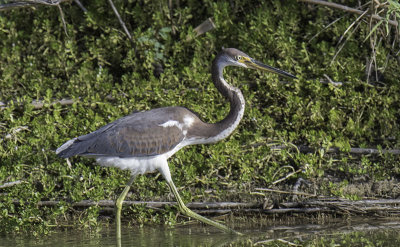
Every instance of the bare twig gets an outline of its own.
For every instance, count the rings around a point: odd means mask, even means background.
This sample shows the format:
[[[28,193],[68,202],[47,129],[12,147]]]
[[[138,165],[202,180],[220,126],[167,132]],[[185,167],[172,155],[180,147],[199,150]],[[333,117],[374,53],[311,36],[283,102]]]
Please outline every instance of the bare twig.
[[[342,82],[336,82],[331,79],[328,75],[324,74],[322,75],[328,80],[326,81],[320,80],[320,82],[324,84],[328,84],[328,83],[333,85],[336,86],[340,86],[344,83]]]
[[[118,12],[118,11],[112,1],[113,0],[108,0],[113,10],[119,21],[125,32],[130,40],[132,40],[132,37],[126,26],[124,22],[121,18]]]
[[[272,179],[275,179],[275,177],[282,169],[289,168],[294,172],[296,170],[292,167],[294,166],[287,165],[283,165],[285,166],[278,167],[280,168],[273,174]]]
[[[66,161],[69,169],[72,170],[72,166],[70,161],[69,158],[66,158]]]
[[[63,105],[61,106],[67,105],[71,105],[74,103],[78,102],[80,98],[79,98],[75,100],[73,99],[68,99],[56,100],[50,103],[51,106],[58,104]],[[34,100],[30,103],[33,105],[34,109],[40,109],[44,107],[45,104],[46,103],[40,100]],[[0,102],[0,110],[8,107],[6,103],[2,102]],[[107,100],[115,100],[113,99],[115,98],[110,95],[109,95],[105,97]],[[14,104],[18,104],[20,106],[22,106],[22,104],[19,104],[15,101],[14,102],[13,100]]]
[[[11,8],[27,7],[37,5],[39,4],[51,6],[57,6],[60,12],[60,14],[63,25],[64,30],[68,38],[68,35],[67,28],[63,12],[60,3],[67,1],[71,1],[69,0],[24,0],[26,1],[20,0],[22,1],[14,1],[11,3],[1,4],[0,7],[0,11],[4,10],[13,9]]]
[[[76,101],[72,99],[61,99],[63,100],[54,101],[51,103],[49,104],[52,105],[58,104],[65,105],[71,105]],[[44,107],[45,103],[43,101],[37,100],[33,100],[31,104],[33,105],[34,109],[40,109]],[[6,108],[7,106],[7,104],[3,102],[0,102],[0,109]]]
[[[356,20],[351,26],[355,23],[357,23],[357,24],[354,28],[349,34],[343,43],[340,44],[340,40],[338,44],[339,46],[339,47],[336,52],[331,61],[330,64],[334,63],[333,62],[344,47],[347,42],[347,41],[352,35],[359,27],[361,23],[362,22],[360,22]],[[351,29],[350,28],[349,26],[346,31],[346,32]],[[344,37],[344,35],[341,36]]]
[[[316,194],[312,194],[300,192],[294,191],[286,191],[273,189],[265,188],[255,188],[255,190],[269,192],[271,192],[285,194],[298,195],[303,196],[314,197],[318,196]]]
[[[50,104],[53,105],[57,104],[64,105],[71,105],[75,102],[76,102],[75,100],[71,99],[63,99],[58,101],[54,101]],[[33,105],[35,109],[39,109],[44,107],[44,105],[43,101],[38,100],[34,100],[33,102],[32,100],[32,105]]]
[[[187,208],[200,210],[205,209],[220,209],[222,208],[227,209],[250,208],[257,208],[263,205],[261,203],[250,203],[228,202],[194,202],[186,204]],[[124,201],[124,205],[132,206],[135,205],[146,205],[146,207],[158,208],[162,208],[166,206],[174,206],[178,204],[175,202],[166,202],[144,201]],[[108,207],[115,207],[115,201],[111,200],[101,200],[97,202],[89,200],[84,200],[82,201],[73,203],[72,206],[75,207],[89,207],[93,206]],[[37,206],[57,206],[62,201],[39,201]],[[16,200],[15,203],[18,204],[18,200]]]
[[[34,5],[34,4],[26,2],[17,2],[13,3],[9,3],[1,4],[0,7],[0,11],[3,11],[15,8],[26,7],[28,7]]]
[[[82,4],[79,0],[74,0],[77,5],[82,9],[82,11],[86,13],[87,11],[87,10]]]
[[[19,132],[23,131],[24,130],[29,130],[28,126],[19,126],[21,127],[16,127],[11,129],[12,133],[9,133],[4,136],[5,139],[10,139],[14,137],[12,136],[14,136]]]
[[[378,207],[382,207],[390,205],[396,207],[400,204],[400,199],[388,199],[366,200],[351,200],[340,198],[320,198],[316,199],[312,199],[307,201],[299,202],[287,202],[281,203],[281,206],[289,208],[294,208],[306,206],[308,207],[325,206],[337,207],[340,206],[342,207],[347,206],[368,207],[369,208]]]
[[[62,3],[62,2],[71,1],[69,0],[24,0],[26,1],[23,0],[19,1],[14,1],[10,3],[8,3],[0,4],[0,11],[8,10],[10,9],[24,7],[28,7],[42,4],[40,5],[56,6]]]
[[[364,11],[353,23],[349,25],[343,34],[340,38],[338,42],[340,44],[343,39],[346,35],[351,29],[353,26],[360,22],[361,19],[367,14],[369,10]]]
[[[343,18],[344,17],[341,17],[337,19],[330,23],[324,27],[316,34],[311,38],[309,39],[307,43],[309,43],[315,38],[319,36],[320,34],[331,26],[335,24],[337,22]]]
[[[365,148],[350,148],[350,150],[346,153],[357,154],[385,154],[387,153],[396,155],[400,155],[400,150],[398,149],[385,149]],[[297,149],[301,151],[300,152],[304,153],[308,153],[317,151],[317,149],[306,146],[298,146]],[[282,145],[276,145],[278,146],[273,146],[272,145],[271,150],[279,150],[292,148],[290,146]],[[325,153],[339,153],[341,152],[339,148],[330,148],[326,150],[325,149]],[[267,144],[261,144],[256,143],[252,145],[256,146],[265,145]]]
[[[292,172],[287,174],[287,175],[282,178],[279,179],[271,183],[274,185],[283,181],[296,174],[302,171],[303,170],[299,169],[297,170]]]
[[[348,12],[358,14],[360,15],[364,13],[365,12],[354,8],[350,8],[350,7],[334,3],[320,0],[299,0],[299,1],[308,3],[320,5],[338,9]],[[374,14],[372,15],[368,15],[366,16],[371,16],[373,19],[378,20],[386,20],[386,19],[378,15]],[[388,23],[396,27],[398,26],[398,22],[394,20],[387,20]]]
[[[64,30],[67,37],[69,37],[67,30],[66,22],[65,21],[64,14],[60,5],[59,3],[57,6],[60,12],[60,14],[63,25]]]
[[[270,239],[262,241],[256,242],[255,245],[262,245],[275,241],[281,242],[289,246],[303,246],[298,244],[279,238],[277,239]]]
[[[238,208],[247,208],[258,207],[262,204],[252,202],[248,203],[230,202],[190,202],[192,203],[188,203],[187,206],[193,209],[203,209],[208,208],[212,209],[219,208],[231,208],[229,209]]]
[[[20,180],[16,180],[18,181],[9,182],[5,183],[1,185],[0,184],[0,189],[1,189],[14,186],[15,185],[21,184],[23,182]]]

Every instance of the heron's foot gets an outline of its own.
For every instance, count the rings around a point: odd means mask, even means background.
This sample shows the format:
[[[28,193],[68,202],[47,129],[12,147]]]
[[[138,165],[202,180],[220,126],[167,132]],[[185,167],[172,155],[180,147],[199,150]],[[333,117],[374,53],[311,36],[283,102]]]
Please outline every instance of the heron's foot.
[[[243,234],[232,229],[222,224],[207,218],[200,215],[187,208],[186,205],[178,203],[180,211],[186,215],[190,217],[194,218],[206,224],[212,225],[213,226],[225,232],[230,234],[243,235]]]
[[[189,209],[183,202],[172,180],[168,181],[167,179],[167,182],[176,199],[178,203],[179,210],[183,213],[188,216],[196,219],[206,224],[212,225],[213,226],[227,233],[239,235],[244,235],[240,233],[231,229],[224,225],[215,221],[211,220],[196,213]]]

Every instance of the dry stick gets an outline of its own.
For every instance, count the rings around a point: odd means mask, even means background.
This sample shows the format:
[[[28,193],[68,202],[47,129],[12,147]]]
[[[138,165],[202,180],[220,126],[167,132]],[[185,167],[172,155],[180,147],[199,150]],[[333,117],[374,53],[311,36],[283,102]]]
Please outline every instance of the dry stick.
[[[87,11],[87,10],[82,4],[79,0],[74,0],[77,5],[82,9],[82,11],[86,13]]]
[[[56,6],[63,2],[69,1],[71,0],[47,0],[49,1],[43,0],[29,0],[24,1],[22,0],[18,2],[17,2],[1,4],[0,7],[0,11],[2,11],[15,8],[24,7],[28,7],[40,4],[52,6]]]
[[[77,100],[71,99],[67,99],[57,100],[50,103],[51,106],[56,104],[65,105],[71,105],[79,100],[79,97]],[[39,100],[34,100],[30,103],[33,105],[34,109],[39,109],[43,108],[45,104],[43,101]],[[6,103],[2,102],[0,102],[0,110],[5,108],[8,107]],[[110,95],[106,96],[105,98],[108,100],[114,100],[114,98]],[[18,104],[15,100],[14,103],[14,104]],[[22,106],[22,104],[19,104],[19,106]]]
[[[372,50],[371,58],[372,56],[371,66],[369,66],[369,70],[367,76],[367,83],[371,82],[370,81],[371,69],[372,63],[374,64],[375,72],[375,81],[379,82],[378,75],[378,68],[376,58],[376,47],[380,47],[379,46],[382,40],[382,37],[380,37],[378,42],[377,41],[377,33],[376,31],[371,35],[369,36],[371,48]],[[373,24],[372,19],[371,17],[369,22],[370,32],[373,30]],[[376,44],[378,43],[378,45]]]
[[[350,148],[350,150],[346,153],[357,154],[361,154],[359,155],[366,154],[384,154],[388,153],[391,154],[400,155],[400,150],[398,149],[382,149],[382,150],[371,148]],[[313,152],[317,151],[317,149],[306,146],[297,146],[298,150],[300,150],[300,152],[306,153]],[[286,149],[291,148],[285,145],[279,145],[277,146],[273,146],[272,145],[271,150],[278,150]],[[325,149],[325,153],[339,153],[341,152],[339,148],[330,148],[326,150]],[[254,146],[259,146],[264,145],[261,143],[255,144],[252,145]]]
[[[28,7],[34,5],[34,4],[26,2],[20,2],[16,3],[11,3],[1,4],[0,7],[0,11],[3,11],[15,8],[24,7]]]
[[[59,104],[64,105],[72,105],[75,101],[72,99],[64,99],[57,101],[53,101],[53,102],[49,104],[51,105]],[[33,105],[34,109],[40,109],[44,107],[45,103],[42,102],[44,101],[37,100],[33,100],[31,104]],[[7,104],[3,103],[5,102],[0,102],[0,109],[3,109],[7,107]]]
[[[262,206],[262,203],[251,203],[229,202],[192,202],[185,205],[191,209],[214,209],[225,208],[229,209],[246,208],[256,208]],[[98,201],[84,200],[83,201],[72,203],[72,207],[88,207],[92,206],[109,207],[115,207],[115,201],[111,200],[102,200]],[[175,202],[167,202],[145,201],[124,201],[123,205],[130,205],[128,206],[137,205],[145,205],[149,207],[157,208],[161,208],[167,206],[174,206],[178,204]],[[41,201],[36,205],[41,206],[55,206],[62,202],[60,201]],[[19,204],[19,201],[15,201],[14,204]]]
[[[24,130],[29,130],[29,127],[27,126],[18,126],[20,127],[15,127],[11,129],[12,132],[5,135],[4,138],[5,139],[10,139],[18,133]]]
[[[6,188],[9,187],[20,184],[23,182],[20,180],[16,180],[18,181],[9,182],[5,183],[1,185],[0,184],[0,189]]]
[[[340,44],[343,39],[353,26],[359,22],[364,16],[365,15],[368,13],[368,10],[364,11],[354,22],[351,23],[353,24],[350,24],[341,37],[338,42]],[[350,35],[351,37],[351,34]]]
[[[307,41],[307,43],[309,43],[315,38],[319,36],[320,34],[331,26],[335,24],[337,22],[343,18],[344,17],[341,17],[337,19],[330,23],[324,27],[316,34]]]
[[[332,65],[334,61],[344,47],[347,42],[352,35],[359,27],[362,22],[356,22],[358,19],[354,22],[352,23],[357,23],[357,24],[354,28],[350,33],[344,42],[340,45],[332,59],[330,63]],[[346,30],[346,32],[348,31],[350,27]],[[337,44],[340,44],[340,40],[339,43]],[[343,34],[342,38],[344,36]]]
[[[342,10],[344,11],[353,13],[361,15],[364,11],[359,10],[354,8],[350,8],[350,7],[334,3],[330,2],[323,1],[319,0],[299,0],[300,2],[304,2],[314,4],[325,6]],[[376,20],[386,20],[386,19],[378,15],[374,14],[372,15],[367,15],[370,16]],[[388,23],[396,27],[398,26],[398,22],[394,20],[387,20]]]
[[[61,4],[57,4],[58,9],[59,9],[63,25],[64,30],[67,37],[69,37],[67,30],[66,24],[64,16],[64,14],[60,5]]]
[[[285,180],[294,175],[302,171],[301,169],[294,171],[288,174],[284,177],[273,182],[271,183],[274,185]]]
[[[326,81],[320,80],[320,83],[327,84],[331,84],[335,86],[339,86],[343,85],[343,82],[337,82],[332,80],[327,74],[323,74],[323,76],[328,80]]]
[[[49,104],[52,105],[58,104],[62,105],[71,105],[75,102],[76,102],[75,100],[71,99],[63,99],[58,101],[53,101],[53,102]],[[35,109],[39,109],[44,107],[45,103],[44,105],[43,101],[38,100],[34,100],[33,102],[32,100],[32,105],[33,105]]]
[[[69,158],[66,158],[66,161],[69,169],[72,170],[72,166],[70,161]]]
[[[113,0],[108,0],[113,10],[119,21],[125,32],[130,40],[132,40],[132,37],[127,28],[124,22],[121,18],[117,10],[112,1]]]
[[[281,170],[287,168],[291,168],[292,172],[296,171],[295,170],[292,166],[288,165],[283,165],[285,166],[282,166],[273,174],[272,179],[275,179],[275,176],[279,173],[280,173]]]
[[[355,205],[359,206],[366,205],[370,205],[370,207],[384,204],[388,205],[395,204],[400,204],[400,199],[389,199],[367,200],[360,200],[354,201],[341,198],[321,198],[317,199],[314,199],[302,202],[286,202],[280,204],[288,208],[300,207],[299,205],[325,206],[330,205]],[[262,206],[262,203],[254,202],[250,203],[230,202],[192,202],[187,204],[187,206],[192,209],[212,209],[225,208],[229,209],[246,208],[257,208]],[[115,207],[115,200],[101,200],[97,201],[83,200],[78,202],[72,203],[72,207],[88,207],[92,206],[109,207]],[[151,207],[158,208],[177,205],[177,202],[149,201],[124,201],[124,205],[146,205]],[[312,196],[316,196],[315,195],[304,193],[284,191],[262,188],[256,188],[256,190],[265,191],[293,194]],[[57,206],[62,201],[40,201],[37,206]],[[19,180],[14,182],[11,182],[1,185],[0,188],[10,187],[11,186],[22,183],[23,182]],[[15,204],[19,204],[19,200],[15,200]]]
[[[392,206],[390,207],[386,206],[378,207],[374,206],[370,207],[356,208],[354,206],[348,205],[343,206],[337,205],[329,205],[321,207],[310,207],[312,206],[304,207],[301,205],[303,207],[293,208],[277,208],[273,209],[253,208],[222,209],[192,209],[200,214],[220,214],[218,215],[233,213],[253,214],[256,213],[271,214],[269,215],[278,214],[303,213],[303,214],[326,213],[334,213],[343,215],[347,215],[351,214],[356,215],[362,215],[374,213],[378,214],[381,213],[397,215],[400,215],[400,207],[396,206]]]
[[[399,204],[400,206],[400,199],[388,199],[368,200],[358,200],[354,201],[352,200],[333,198],[322,199],[318,200],[316,200],[315,199],[305,202],[310,205],[317,205],[321,206],[326,205],[372,205],[379,204],[377,205],[384,204]]]
[[[315,197],[317,196],[316,194],[312,194],[300,192],[292,191],[285,191],[273,189],[265,188],[255,188],[255,190],[261,191],[272,192],[284,194],[300,195],[303,196]]]
[[[264,245],[268,243],[270,243],[276,241],[281,242],[287,245],[292,246],[303,246],[298,244],[279,238],[276,239],[270,239],[256,242],[254,245]]]

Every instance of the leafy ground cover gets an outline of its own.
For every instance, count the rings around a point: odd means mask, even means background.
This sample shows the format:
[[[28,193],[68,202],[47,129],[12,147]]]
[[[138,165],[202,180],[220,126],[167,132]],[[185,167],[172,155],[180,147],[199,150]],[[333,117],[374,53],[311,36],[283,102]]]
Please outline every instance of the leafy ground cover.
[[[228,107],[211,82],[210,67],[212,59],[222,47],[235,47],[268,64],[295,74],[299,79],[289,82],[270,74],[234,68],[225,69],[228,81],[241,88],[247,101],[244,119],[238,129],[226,140],[217,144],[187,147],[169,160],[174,180],[185,201],[263,201],[266,197],[253,194],[254,189],[262,187],[290,190],[300,178],[310,182],[301,191],[353,199],[370,198],[397,198],[400,193],[398,183],[400,172],[398,155],[387,153],[360,155],[349,153],[351,147],[386,149],[400,149],[400,92],[398,51],[398,30],[380,27],[374,31],[368,21],[361,21],[358,29],[348,36],[344,45],[340,38],[358,17],[335,10],[292,1],[217,1],[180,1],[169,6],[167,1],[119,1],[116,6],[132,36],[132,41],[127,37],[106,1],[91,1],[85,5],[86,13],[73,2],[61,4],[66,28],[57,7],[47,6],[14,9],[1,12],[0,19],[0,99],[3,104],[0,111],[0,185],[15,181],[21,183],[0,190],[0,232],[31,231],[44,234],[55,226],[80,226],[95,227],[102,223],[100,207],[93,206],[83,211],[73,209],[70,203],[85,200],[116,199],[129,176],[129,172],[97,166],[93,160],[79,157],[71,159],[71,165],[56,156],[54,150],[67,140],[92,131],[131,112],[166,106],[179,105],[194,109],[204,121],[215,122],[227,115]],[[136,178],[127,200],[173,200],[163,179],[158,175],[147,175]],[[158,223],[173,224],[177,221],[175,208],[158,211],[137,206],[124,210],[133,224],[147,224]],[[189,41],[186,37],[193,36],[193,29],[208,17],[212,17],[216,25],[215,29]],[[307,146],[313,148],[313,152],[300,152],[298,148],[271,150],[272,145],[285,145],[289,147]],[[38,207],[38,201],[61,200],[57,207]],[[365,74],[373,53],[376,67],[371,76]],[[72,105],[52,104],[60,99],[74,99]],[[39,108],[33,107],[32,100],[45,103]],[[329,148],[340,148],[337,153],[328,153]],[[295,171],[293,175],[277,183],[273,183]],[[286,195],[274,196],[285,201]],[[378,39],[383,31],[385,39]],[[350,6],[358,1],[347,1]]]

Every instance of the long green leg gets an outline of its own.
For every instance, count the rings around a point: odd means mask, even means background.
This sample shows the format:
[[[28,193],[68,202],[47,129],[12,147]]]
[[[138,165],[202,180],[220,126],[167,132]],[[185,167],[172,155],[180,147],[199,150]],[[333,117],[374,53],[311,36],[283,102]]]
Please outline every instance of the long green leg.
[[[122,205],[124,200],[126,196],[129,191],[130,187],[133,182],[135,178],[135,175],[132,175],[126,186],[121,194],[118,198],[115,204],[116,208],[116,216],[115,220],[116,224],[116,229],[117,239],[119,238],[120,240],[121,236],[121,215]]]
[[[200,215],[199,215],[188,208],[186,206],[183,202],[172,180],[168,181],[167,179],[167,183],[170,189],[173,193],[178,203],[178,204],[180,211],[190,217],[192,217],[202,222],[213,226],[227,233],[241,235],[243,234],[231,229],[226,226],[219,223],[211,220]]]

